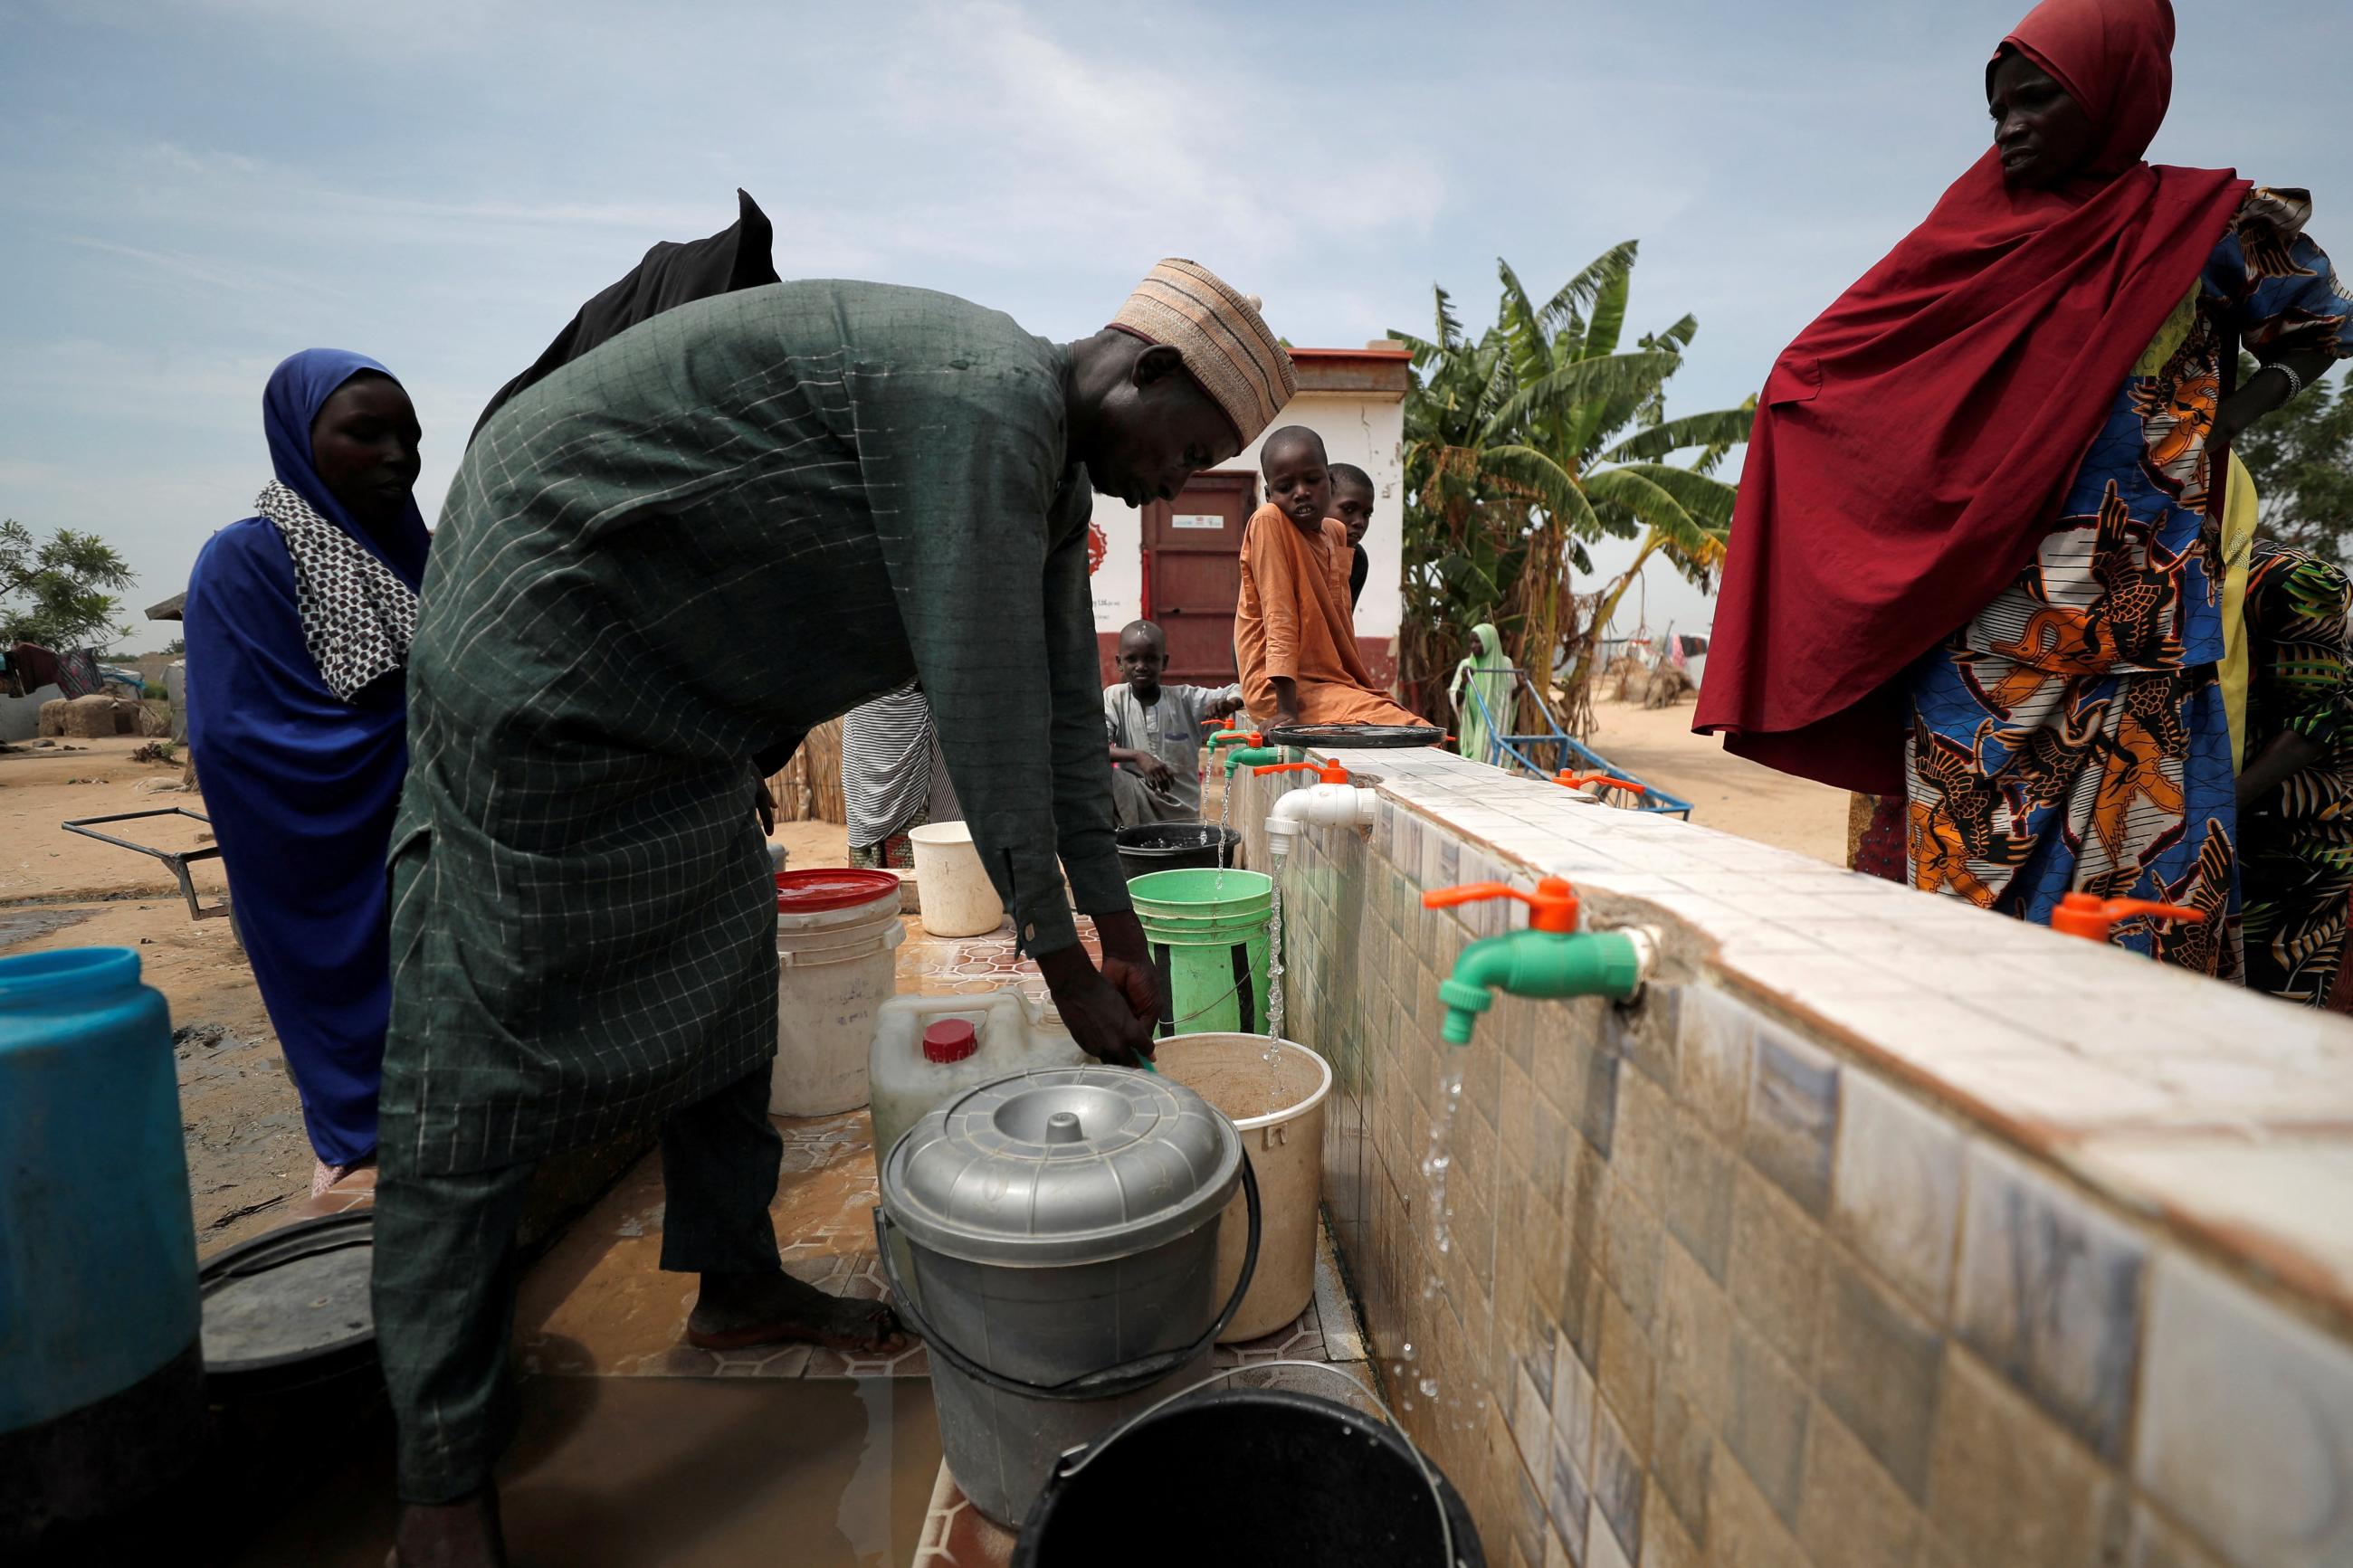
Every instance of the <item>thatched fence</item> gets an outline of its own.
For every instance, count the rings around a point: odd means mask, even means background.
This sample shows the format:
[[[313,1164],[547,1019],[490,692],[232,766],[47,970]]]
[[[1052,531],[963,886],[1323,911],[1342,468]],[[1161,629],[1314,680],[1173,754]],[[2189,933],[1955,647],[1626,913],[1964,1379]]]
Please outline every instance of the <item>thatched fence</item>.
[[[847,820],[841,784],[842,721],[836,719],[811,731],[786,767],[768,780],[769,790],[777,805],[779,821],[820,821],[843,825]]]

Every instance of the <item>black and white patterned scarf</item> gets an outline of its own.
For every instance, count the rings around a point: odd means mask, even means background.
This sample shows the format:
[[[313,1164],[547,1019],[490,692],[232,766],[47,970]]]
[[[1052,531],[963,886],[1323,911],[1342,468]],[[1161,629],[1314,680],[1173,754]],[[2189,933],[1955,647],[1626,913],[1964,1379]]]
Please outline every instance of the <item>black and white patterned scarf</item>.
[[[417,620],[418,597],[383,562],[283,482],[274,480],[260,494],[256,507],[280,531],[294,565],[299,609],[306,646],[327,687],[345,702],[371,681],[405,666]]]

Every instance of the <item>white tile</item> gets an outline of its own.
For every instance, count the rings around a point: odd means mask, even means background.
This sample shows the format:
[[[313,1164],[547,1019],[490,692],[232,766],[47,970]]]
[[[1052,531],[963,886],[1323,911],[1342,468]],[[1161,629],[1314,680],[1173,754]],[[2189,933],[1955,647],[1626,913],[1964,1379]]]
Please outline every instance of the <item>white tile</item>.
[[[2000,1117],[2033,1127],[2046,1135],[2147,1124],[2182,1108],[2181,1097],[2093,1061],[2048,1047],[2020,1053],[1974,1053],[1948,1057],[1936,1062],[1936,1075],[1946,1091]]]
[[[1525,1464],[1532,1469],[1539,1468],[1550,1455],[1553,1435],[1546,1392],[1537,1389],[1527,1370],[1522,1368],[1514,1373],[1514,1395],[1508,1423],[1515,1444],[1519,1447]]]
[[[2168,1252],[2156,1266],[2137,1438],[2137,1476],[2141,1487],[2244,1568],[2340,1568],[2353,1561],[2353,1349],[2285,1315],[2207,1268]]]
[[[1759,952],[1739,971],[1749,984],[1809,1011],[1819,1005],[1861,996],[1905,997],[1929,994],[1916,977],[1862,964],[1846,952],[1826,950],[1818,955],[1805,952]]]
[[[2052,1043],[1995,1019],[1950,997],[1914,991],[1891,993],[1868,988],[1862,990],[1816,994],[1808,1000],[1809,1010],[1824,1022],[1847,1032],[1874,1050],[1933,1073],[1950,1058],[1975,1056],[2038,1056],[2055,1049]]]
[[[1580,1476],[1589,1478],[1592,1470],[1594,1405],[1597,1388],[1566,1333],[1556,1333],[1552,1415],[1556,1435]]]
[[[2072,1186],[1983,1142],[1972,1141],[1967,1150],[1967,1186],[1953,1316],[1963,1340],[2105,1458],[2114,1463],[2122,1452],[2134,1387],[2147,1249],[2140,1235]]]
[[[1757,1016],[1751,1009],[1709,986],[1684,986],[1679,1004],[1679,1028],[1682,1056],[1679,1097],[1721,1138],[1736,1146],[1745,1121],[1751,1057],[1757,1027]]]
[[[1588,1530],[1588,1553],[1585,1568],[1631,1568],[1628,1559],[1607,1521],[1599,1519],[1597,1510],[1595,1526]]]
[[[2242,1250],[2273,1254],[2269,1260],[2279,1273],[2325,1276],[2347,1300],[2353,1300],[2353,1141],[2343,1137],[2247,1136],[2134,1132],[2105,1134],[2087,1141],[2072,1152],[2071,1163],[2098,1182],[2157,1207],[2167,1207],[2235,1240]]]
[[[1867,1074],[1850,1069],[1844,1077],[1833,1188],[1833,1219],[1849,1242],[1936,1323],[1945,1322],[1958,1226],[1962,1182],[1962,1142],[1957,1128]]]

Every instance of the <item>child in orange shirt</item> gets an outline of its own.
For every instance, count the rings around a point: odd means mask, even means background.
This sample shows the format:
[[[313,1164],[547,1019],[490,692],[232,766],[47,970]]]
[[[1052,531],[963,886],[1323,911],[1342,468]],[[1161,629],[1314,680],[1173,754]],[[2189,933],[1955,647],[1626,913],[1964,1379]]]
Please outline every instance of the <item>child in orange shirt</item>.
[[[1331,517],[1331,475],[1324,444],[1313,430],[1293,425],[1271,433],[1261,450],[1268,499],[1247,525],[1241,553],[1241,581],[1235,628],[1237,657],[1247,709],[1261,724],[1421,723],[1376,688],[1356,646],[1349,584],[1352,553],[1345,526]]]

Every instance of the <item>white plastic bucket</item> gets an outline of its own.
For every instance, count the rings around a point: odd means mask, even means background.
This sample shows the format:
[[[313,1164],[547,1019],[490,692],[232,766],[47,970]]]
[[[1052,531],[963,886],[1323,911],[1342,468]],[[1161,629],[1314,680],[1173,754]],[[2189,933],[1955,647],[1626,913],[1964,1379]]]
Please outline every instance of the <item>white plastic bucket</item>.
[[[1332,1067],[1318,1054],[1294,1042],[1280,1041],[1279,1068],[1271,1070],[1266,1061],[1268,1036],[1208,1032],[1159,1041],[1154,1061],[1164,1077],[1192,1089],[1235,1123],[1254,1169],[1261,1194],[1262,1234],[1259,1258],[1250,1289],[1219,1342],[1231,1344],[1262,1338],[1295,1321],[1313,1298],[1320,1199],[1324,1107],[1333,1083]],[[1247,1215],[1237,1194],[1220,1226],[1217,1297],[1231,1291],[1240,1275],[1247,1237]]]
[[[997,893],[987,875],[966,823],[952,822],[916,826],[908,832],[920,893],[922,923],[928,933],[944,937],[965,937],[995,932],[1005,921],[1005,910]]]
[[[780,892],[777,931],[779,1047],[772,1069],[770,1112],[780,1115],[818,1117],[854,1110],[868,1103],[870,1048],[879,1008],[895,994],[895,950],[904,939],[895,879],[886,887],[868,871],[786,872],[778,879]],[[804,901],[815,906],[797,910],[785,886],[824,878],[837,891]]]

